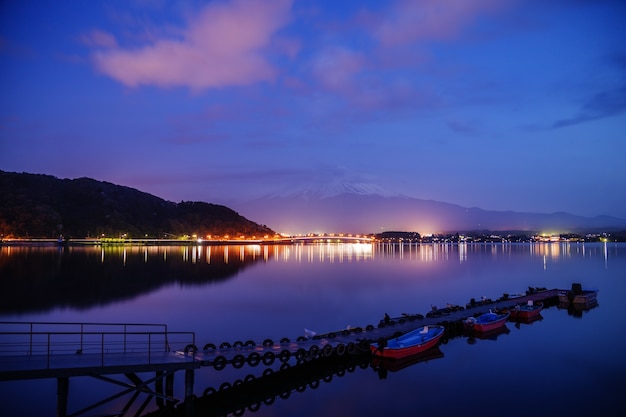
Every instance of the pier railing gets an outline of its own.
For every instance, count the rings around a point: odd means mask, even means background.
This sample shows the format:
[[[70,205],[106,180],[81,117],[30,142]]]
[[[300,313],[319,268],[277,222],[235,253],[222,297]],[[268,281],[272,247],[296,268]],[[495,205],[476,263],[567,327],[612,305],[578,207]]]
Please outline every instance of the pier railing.
[[[114,357],[142,357],[145,363],[150,363],[154,356],[161,356],[171,351],[182,350],[189,344],[195,344],[195,334],[191,332],[168,332],[166,324],[110,323],[68,323],[46,322],[0,322],[0,357],[15,356],[46,357],[47,367],[51,367],[51,361],[62,356],[74,355],[77,360],[79,356],[100,357],[100,366],[105,366],[105,358]]]

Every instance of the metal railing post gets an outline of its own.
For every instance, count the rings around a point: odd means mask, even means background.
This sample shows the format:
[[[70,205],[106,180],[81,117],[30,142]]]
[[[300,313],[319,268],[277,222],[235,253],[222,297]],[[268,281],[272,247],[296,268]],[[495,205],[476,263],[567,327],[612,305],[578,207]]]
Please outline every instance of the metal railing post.
[[[164,325],[165,337],[165,352],[169,352],[170,350],[168,338],[168,334],[167,325]]]

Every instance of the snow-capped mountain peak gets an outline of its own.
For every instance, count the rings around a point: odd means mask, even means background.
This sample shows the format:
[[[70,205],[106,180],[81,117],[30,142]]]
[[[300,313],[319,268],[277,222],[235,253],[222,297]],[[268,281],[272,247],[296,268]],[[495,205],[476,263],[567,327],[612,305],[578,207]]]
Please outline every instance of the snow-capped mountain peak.
[[[355,183],[341,182],[337,182],[310,184],[288,189],[272,194],[268,197],[277,198],[293,198],[316,199],[324,199],[344,194],[351,194],[365,196],[394,197],[402,197],[402,195],[385,189],[375,184],[361,182]]]

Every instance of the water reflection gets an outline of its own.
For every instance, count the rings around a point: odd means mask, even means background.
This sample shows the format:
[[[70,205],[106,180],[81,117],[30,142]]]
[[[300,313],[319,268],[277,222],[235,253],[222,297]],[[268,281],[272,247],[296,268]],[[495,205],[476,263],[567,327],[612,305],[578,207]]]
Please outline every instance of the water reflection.
[[[67,247],[63,248],[43,247],[0,247],[0,312],[6,313],[47,311],[58,306],[85,308],[131,298],[154,291],[170,283],[178,283],[182,286],[204,285],[229,279],[254,264],[263,261],[259,247],[252,246],[240,247],[202,247],[198,246],[170,247],[115,246],[111,247]],[[236,256],[229,255],[235,250]]]
[[[595,300],[588,304],[580,304],[568,303],[560,302],[558,306],[559,309],[567,310],[568,315],[572,316],[576,318],[582,318],[584,313],[597,307],[599,307],[599,303]]]
[[[476,344],[476,339],[485,340],[490,340],[494,341],[498,339],[501,335],[507,335],[510,333],[510,329],[505,325],[498,328],[484,332],[475,332],[468,335],[467,340],[467,344]]]
[[[391,259],[403,262],[423,264],[463,264],[486,257],[492,260],[510,257],[514,254],[529,253],[543,260],[543,269],[547,270],[552,263],[564,258],[602,256],[606,270],[612,250],[607,244],[586,246],[582,243],[493,244],[445,244],[437,243],[419,244],[412,242],[407,244],[389,243],[341,243],[299,244],[293,245],[171,246],[15,247],[10,246],[0,247],[0,313],[42,312],[61,306],[81,309],[128,299],[154,291],[170,283],[178,283],[182,286],[201,286],[230,279],[252,265],[273,262],[299,264],[369,263],[384,259]]]
[[[543,321],[543,317],[540,313],[539,315],[526,318],[521,317],[511,318],[510,317],[509,321],[516,323],[514,324],[515,328],[520,329],[522,324],[528,325],[538,321]]]
[[[331,383],[335,377],[342,377],[349,373],[369,368],[370,362],[369,355],[363,355],[321,357],[310,361],[299,361],[294,365],[283,363],[278,369],[266,368],[260,376],[249,374],[233,381],[224,381],[216,387],[209,386],[204,389],[202,396],[193,399],[192,404],[187,404],[177,408],[181,415],[188,415],[191,408],[196,415],[208,416],[241,415],[247,410],[255,413],[263,406],[270,406],[277,400],[287,400],[293,393],[302,393],[308,390],[315,390],[323,383]]]

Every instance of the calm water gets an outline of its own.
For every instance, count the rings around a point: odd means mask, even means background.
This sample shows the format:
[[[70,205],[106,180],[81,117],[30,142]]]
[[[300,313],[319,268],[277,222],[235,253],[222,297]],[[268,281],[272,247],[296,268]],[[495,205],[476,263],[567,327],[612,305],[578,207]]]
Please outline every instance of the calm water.
[[[487,340],[456,337],[441,345],[439,356],[384,376],[369,366],[354,366],[326,381],[296,391],[244,414],[259,416],[394,416],[439,415],[526,416],[532,413],[575,416],[604,415],[623,406],[620,396],[626,391],[626,337],[624,330],[624,298],[626,294],[626,244],[551,243],[545,244],[441,245],[404,246],[345,244],[282,246],[63,248],[0,248],[0,321],[122,322],[167,324],[170,331],[194,331],[199,345],[239,340],[296,339],[307,328],[323,333],[357,326],[376,325],[386,312],[395,317],[403,313],[427,313],[432,305],[461,304],[484,296],[495,299],[504,294],[522,293],[530,287],[569,288],[573,282],[600,289],[598,306],[577,316],[555,306],[542,311],[543,320],[528,324],[507,323],[508,332]],[[0,382],[0,415],[56,415],[56,380]],[[117,386],[86,377],[70,379],[69,415],[122,391]],[[241,379],[250,374],[259,377],[266,367],[227,368],[219,372],[207,367],[195,372],[194,394],[201,397],[205,389]],[[123,410],[129,399],[128,395],[81,415],[106,415]],[[176,375],[175,395],[182,398],[183,372]],[[144,394],[132,406],[133,414],[146,398]],[[144,411],[157,409],[153,399]]]

